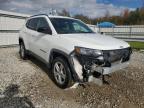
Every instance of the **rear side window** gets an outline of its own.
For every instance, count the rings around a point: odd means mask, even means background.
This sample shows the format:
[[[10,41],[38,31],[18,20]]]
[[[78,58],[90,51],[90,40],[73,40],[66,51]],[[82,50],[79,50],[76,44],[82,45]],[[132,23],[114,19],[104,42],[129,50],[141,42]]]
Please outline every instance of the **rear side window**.
[[[28,28],[34,30],[38,29],[37,28],[38,18],[34,18],[29,20],[28,20],[26,25],[27,27]]]

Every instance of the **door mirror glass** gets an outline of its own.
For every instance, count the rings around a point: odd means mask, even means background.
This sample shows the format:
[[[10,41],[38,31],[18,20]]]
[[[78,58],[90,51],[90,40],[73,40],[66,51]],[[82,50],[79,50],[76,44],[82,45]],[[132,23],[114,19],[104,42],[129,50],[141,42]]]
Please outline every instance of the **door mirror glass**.
[[[38,32],[48,34],[52,35],[52,33],[51,29],[42,27],[41,27],[37,29]]]

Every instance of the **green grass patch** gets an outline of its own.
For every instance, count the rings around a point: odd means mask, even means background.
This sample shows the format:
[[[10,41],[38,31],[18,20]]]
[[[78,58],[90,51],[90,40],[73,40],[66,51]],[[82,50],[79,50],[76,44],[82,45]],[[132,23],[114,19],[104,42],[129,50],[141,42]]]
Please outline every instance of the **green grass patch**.
[[[128,42],[132,48],[137,49],[144,49],[144,42]]]

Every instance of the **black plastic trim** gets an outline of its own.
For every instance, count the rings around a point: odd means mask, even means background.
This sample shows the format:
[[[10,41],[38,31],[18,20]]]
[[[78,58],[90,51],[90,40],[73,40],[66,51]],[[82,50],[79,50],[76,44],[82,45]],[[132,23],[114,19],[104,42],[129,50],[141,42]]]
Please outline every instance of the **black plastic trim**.
[[[49,63],[51,64],[53,60],[53,53],[56,53],[64,56],[67,60],[69,64],[70,68],[74,81],[81,82],[81,81],[78,76],[74,68],[74,67],[71,55],[73,53],[68,54],[58,49],[52,49],[50,53]]]

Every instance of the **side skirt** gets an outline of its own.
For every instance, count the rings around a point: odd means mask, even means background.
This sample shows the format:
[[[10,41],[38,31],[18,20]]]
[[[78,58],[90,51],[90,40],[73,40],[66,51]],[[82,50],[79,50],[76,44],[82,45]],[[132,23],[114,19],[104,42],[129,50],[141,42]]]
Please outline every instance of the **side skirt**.
[[[46,65],[50,70],[50,64],[45,60],[36,54],[31,51],[28,51],[28,54],[34,57],[39,60],[45,64],[46,64]]]

